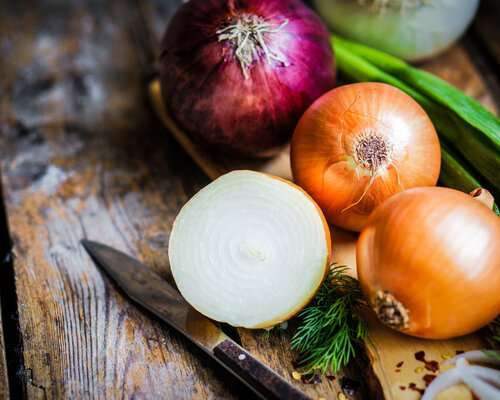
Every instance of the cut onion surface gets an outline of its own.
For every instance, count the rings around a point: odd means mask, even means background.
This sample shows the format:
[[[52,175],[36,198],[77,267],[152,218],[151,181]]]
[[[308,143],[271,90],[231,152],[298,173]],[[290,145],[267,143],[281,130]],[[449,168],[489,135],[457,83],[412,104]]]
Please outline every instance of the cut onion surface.
[[[201,313],[215,320],[247,328],[266,328],[287,320],[301,310],[312,298],[320,286],[326,274],[329,263],[331,243],[328,225],[319,207],[303,190],[290,182],[264,173],[242,170],[225,174],[204,188],[185,204],[174,222],[169,241],[169,258],[173,276],[180,291],[186,300]]]

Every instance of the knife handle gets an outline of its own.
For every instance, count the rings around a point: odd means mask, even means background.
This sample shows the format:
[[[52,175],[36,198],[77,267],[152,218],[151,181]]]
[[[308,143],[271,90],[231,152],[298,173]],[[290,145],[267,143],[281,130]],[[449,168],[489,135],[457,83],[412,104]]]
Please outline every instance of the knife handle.
[[[266,399],[284,399],[311,400],[308,396],[292,385],[271,369],[256,359],[237,344],[231,340],[226,339],[213,349],[214,355],[228,368],[262,397]]]

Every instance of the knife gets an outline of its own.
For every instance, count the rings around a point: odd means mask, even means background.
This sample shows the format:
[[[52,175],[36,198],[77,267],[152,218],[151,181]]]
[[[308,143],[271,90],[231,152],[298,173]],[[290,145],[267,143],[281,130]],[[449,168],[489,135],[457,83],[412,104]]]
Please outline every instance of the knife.
[[[170,325],[202,349],[227,370],[262,398],[267,399],[296,399],[305,400],[310,398],[292,385],[271,369],[259,361],[226,335],[207,318],[190,306],[176,289],[150,268],[124,253],[105,245],[84,239],[80,242],[97,264],[106,271],[111,278],[116,282],[131,299]]]

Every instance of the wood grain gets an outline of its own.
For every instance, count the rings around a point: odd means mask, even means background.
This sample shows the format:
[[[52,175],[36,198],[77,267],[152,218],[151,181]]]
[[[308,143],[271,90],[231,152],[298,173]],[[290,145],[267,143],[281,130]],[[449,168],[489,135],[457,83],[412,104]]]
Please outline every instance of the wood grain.
[[[9,399],[9,390],[7,370],[7,366],[5,352],[5,346],[4,341],[2,317],[0,312],[0,400]],[[1,297],[0,299],[0,307],[1,305]]]
[[[147,106],[144,83],[149,73],[143,60],[145,52],[138,42],[138,10],[125,1],[83,3],[75,1],[61,3],[47,0],[33,4],[3,4],[0,16],[0,36],[2,40],[0,129],[1,164],[8,219],[13,241],[15,277],[24,357],[25,384],[28,398],[167,398],[171,399],[244,398],[250,394],[201,351],[174,331],[125,299],[119,290],[96,268],[78,242],[83,237],[99,240],[138,257],[165,277],[168,273],[166,246],[171,224],[182,204],[208,181],[160,125]]]

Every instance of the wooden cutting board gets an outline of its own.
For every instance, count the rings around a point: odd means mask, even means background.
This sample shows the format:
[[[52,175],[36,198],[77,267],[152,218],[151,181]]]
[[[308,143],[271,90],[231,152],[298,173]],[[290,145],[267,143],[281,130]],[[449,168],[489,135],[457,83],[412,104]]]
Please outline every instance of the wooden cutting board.
[[[450,340],[427,340],[410,337],[394,331],[381,324],[373,313],[367,311],[366,315],[370,328],[370,343],[366,345],[367,365],[362,365],[366,369],[360,373],[367,374],[363,377],[374,389],[374,393],[382,393],[385,399],[418,399],[426,386],[426,379],[440,372],[433,371],[431,366],[416,358],[416,354],[423,351],[427,361],[436,361],[438,364],[460,352],[485,348],[486,344],[478,333],[473,334]],[[212,180],[223,174],[236,169],[248,169],[262,171],[292,180],[289,158],[289,147],[273,158],[261,160],[234,158],[219,155],[215,156],[206,152],[203,147],[192,141],[185,135],[167,114],[161,95],[159,81],[155,80],[149,86],[150,100],[157,114],[165,125],[185,150]],[[332,260],[338,264],[348,266],[353,276],[357,277],[355,252],[358,234],[330,226],[332,237]],[[451,398],[459,400],[472,399],[472,394],[465,385],[459,384],[443,392],[438,398],[443,399]],[[341,393],[335,384],[327,388],[323,387],[316,394],[320,396],[337,394]],[[286,363],[281,362],[277,365],[270,365],[286,377],[293,368],[286,368]],[[262,340],[254,340],[249,350],[258,353],[262,352]],[[239,329],[243,340],[249,336],[255,336],[255,332]],[[293,361],[290,351],[285,351],[282,357],[290,359],[290,366]],[[263,360],[273,364],[273,359]],[[289,337],[283,340],[288,344]],[[312,390],[307,387],[309,394]]]

